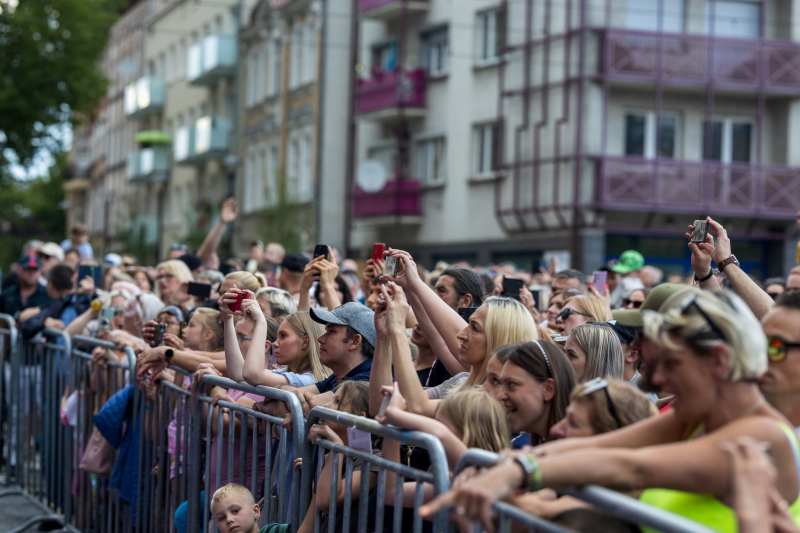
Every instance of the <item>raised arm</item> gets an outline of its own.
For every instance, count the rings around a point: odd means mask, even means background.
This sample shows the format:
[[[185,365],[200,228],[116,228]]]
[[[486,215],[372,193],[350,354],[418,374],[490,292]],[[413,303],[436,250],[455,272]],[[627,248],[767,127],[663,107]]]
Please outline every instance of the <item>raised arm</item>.
[[[371,416],[375,416],[378,412],[383,399],[382,386],[392,386],[392,362],[391,339],[388,329],[387,320],[388,320],[386,307],[382,299],[376,307],[374,316],[377,340],[373,356],[373,364],[370,372],[369,387],[369,408]]]
[[[229,224],[235,220],[238,214],[237,204],[235,198],[229,198],[223,202],[219,218],[207,235],[197,252],[197,255],[201,260],[204,265],[208,259],[217,249]]]
[[[244,380],[242,371],[244,363],[244,358],[241,352],[235,330],[234,314],[230,310],[230,304],[235,303],[238,299],[239,292],[235,285],[220,298],[220,317],[223,322],[224,330],[224,351],[228,377],[234,381],[239,382]]]
[[[452,375],[470,371],[468,367],[463,366],[450,350],[446,342],[431,321],[424,307],[421,303],[416,293],[408,292],[407,294],[409,302],[416,318],[432,349],[438,360],[440,360],[447,370]]]
[[[72,337],[76,335],[81,335],[90,321],[98,318],[99,314],[99,308],[96,310],[89,307],[86,311],[73,320],[67,327],[65,331]]]
[[[263,385],[273,387],[288,385],[287,377],[275,373],[266,367],[265,351],[271,347],[267,338],[268,326],[257,299],[244,300],[242,307],[242,315],[256,323],[242,371],[244,380],[251,385]]]

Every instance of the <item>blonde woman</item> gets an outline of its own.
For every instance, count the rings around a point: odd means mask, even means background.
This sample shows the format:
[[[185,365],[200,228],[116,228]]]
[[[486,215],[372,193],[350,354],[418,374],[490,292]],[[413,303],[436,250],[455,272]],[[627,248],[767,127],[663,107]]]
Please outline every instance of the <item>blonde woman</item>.
[[[582,383],[597,378],[623,379],[624,370],[624,356],[619,338],[611,328],[605,326],[592,324],[583,324],[572,329],[565,344],[565,352],[575,373],[577,382]]]
[[[559,331],[563,335],[568,335],[573,328],[590,321],[602,322],[606,322],[611,319],[610,311],[605,303],[597,297],[589,295],[582,295],[569,298],[565,303],[563,308],[556,319],[556,325]]]
[[[256,299],[259,303],[264,314],[273,318],[281,322],[283,318],[297,311],[297,305],[290,293],[284,290],[273,287],[264,287],[255,292]]]
[[[259,273],[252,273],[245,271],[236,271],[226,275],[220,287],[219,294],[223,295],[230,290],[234,286],[241,290],[246,290],[254,293],[267,286],[267,281],[263,274]]]
[[[158,295],[165,305],[183,305],[186,301],[190,299],[186,291],[189,286],[182,285],[194,280],[190,270],[185,263],[179,260],[169,260],[161,263],[157,266],[156,287]]]
[[[722,443],[748,437],[768,444],[778,475],[769,495],[778,507],[786,507],[795,525],[800,524],[800,499],[798,495],[800,442],[789,422],[763,399],[756,382],[767,371],[767,341],[754,314],[737,295],[689,289],[676,293],[665,302],[660,313],[645,310],[643,348],[646,360],[655,365],[654,380],[675,399],[669,412],[603,435],[557,441],[518,454],[519,460],[499,464],[438,498],[434,503],[419,510],[425,518],[443,507],[455,507],[492,529],[491,505],[522,486],[531,492],[543,488],[557,489],[576,485],[595,484],[618,490],[645,489],[640,500],[725,533],[738,531],[736,513],[728,506],[732,476],[729,460],[722,449]]]

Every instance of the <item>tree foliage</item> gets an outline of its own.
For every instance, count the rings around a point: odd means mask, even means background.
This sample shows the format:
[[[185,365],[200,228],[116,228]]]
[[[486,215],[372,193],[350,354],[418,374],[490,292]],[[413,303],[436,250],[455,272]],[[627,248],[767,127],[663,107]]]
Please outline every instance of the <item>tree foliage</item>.
[[[107,32],[117,15],[120,0],[18,0],[0,0],[0,166],[6,166],[10,159],[26,165],[39,148],[58,152],[60,142],[52,136],[53,126],[74,122],[78,116],[95,108],[105,94],[107,83],[100,66],[101,55],[107,39]]]

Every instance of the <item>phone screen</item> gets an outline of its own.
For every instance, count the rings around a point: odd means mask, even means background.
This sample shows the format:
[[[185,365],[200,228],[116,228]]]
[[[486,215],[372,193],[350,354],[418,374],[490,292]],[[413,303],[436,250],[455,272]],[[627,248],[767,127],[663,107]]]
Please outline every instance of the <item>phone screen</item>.
[[[706,242],[707,235],[708,231],[708,225],[707,221],[703,220],[695,220],[693,224],[693,230],[690,242],[695,243],[701,243]]]
[[[469,322],[469,320],[472,315],[479,308],[475,307],[459,307],[458,310],[459,315],[467,322]]]
[[[203,283],[193,282],[189,282],[188,289],[188,294],[199,298],[205,300],[210,298],[211,290],[211,285]]]
[[[592,285],[601,295],[605,295],[606,291],[607,279],[607,271],[594,271],[592,276]]]
[[[78,282],[88,276],[92,278],[94,282],[96,288],[100,288],[102,284],[102,267],[98,266],[90,265],[80,265],[78,271]]]
[[[379,409],[378,416],[380,417],[384,416],[388,405],[391,398],[391,394],[385,394]]]
[[[520,291],[524,285],[524,280],[520,279],[510,278],[505,277],[503,280],[503,291],[502,296],[516,300],[520,300]]]

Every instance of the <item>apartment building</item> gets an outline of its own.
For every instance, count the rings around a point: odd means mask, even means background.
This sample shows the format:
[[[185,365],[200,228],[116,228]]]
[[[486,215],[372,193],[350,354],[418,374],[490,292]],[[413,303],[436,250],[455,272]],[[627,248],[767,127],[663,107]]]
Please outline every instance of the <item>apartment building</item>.
[[[361,40],[359,63],[368,73],[355,90],[357,135],[351,249],[364,250],[376,239],[416,251],[426,264],[439,259],[481,262],[510,260],[534,269],[546,251],[571,251],[574,266],[590,271],[628,248],[638,248],[650,261],[673,273],[689,270],[689,256],[682,233],[693,220],[710,214],[722,222],[736,241],[735,251],[745,267],[758,276],[781,274],[794,260],[793,222],[800,204],[800,157],[790,149],[800,134],[799,31],[790,23],[795,5],[769,0],[758,2],[718,0],[528,0],[497,2],[472,2],[363,0],[359,4]]]
[[[83,123],[73,131],[73,144],[69,176],[64,185],[67,208],[67,234],[74,223],[82,223],[88,226],[95,251],[99,253],[111,246],[115,235],[125,227],[128,214],[130,189],[126,175],[127,154],[134,145],[134,139],[137,132],[137,124],[126,119],[124,111],[124,87],[141,75],[142,43],[141,26],[147,11],[147,1],[132,0],[109,31],[108,41],[102,57],[102,69],[109,82],[107,95],[94,114],[85,117]]]
[[[346,196],[344,190],[347,148],[346,126],[348,109],[350,56],[350,2],[324,2],[320,0],[260,0],[239,35],[242,65],[240,123],[240,159],[242,163],[237,191],[243,213],[239,223],[237,249],[245,251],[248,242],[256,239],[271,240],[291,240],[303,247],[313,246],[315,238],[341,247]]]

